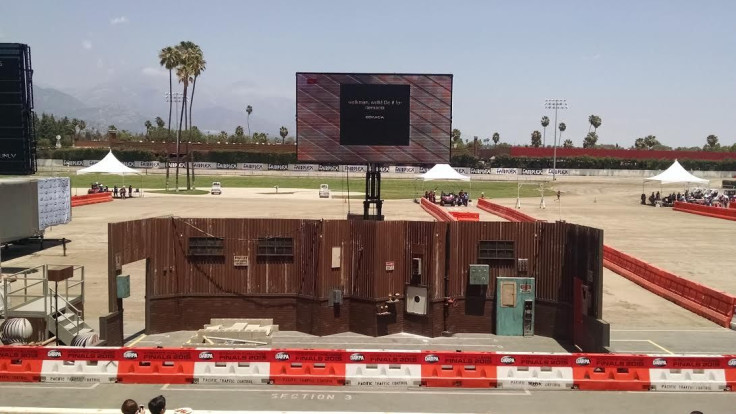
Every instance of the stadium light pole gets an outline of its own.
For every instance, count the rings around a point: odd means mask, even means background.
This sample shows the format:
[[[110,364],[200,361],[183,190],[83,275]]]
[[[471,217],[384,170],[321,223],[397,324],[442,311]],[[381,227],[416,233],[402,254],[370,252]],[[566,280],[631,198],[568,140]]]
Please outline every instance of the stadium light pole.
[[[566,99],[545,99],[545,109],[554,109],[555,113],[554,130],[554,139],[553,162],[553,181],[556,180],[556,161],[557,139],[557,131],[558,127],[557,120],[557,114],[558,110],[563,109],[568,109]]]
[[[175,120],[179,120],[179,104],[182,100],[183,95],[179,92],[175,92],[172,94],[168,93],[165,94],[166,102],[174,102],[176,107],[175,116]],[[167,171],[166,178],[166,192],[169,188],[169,173],[168,175],[169,168],[169,153],[167,148],[166,171]],[[177,169],[178,171],[179,153],[179,137],[177,133],[176,147],[177,153]],[[177,185],[176,191],[178,192],[178,180]],[[165,147],[168,148],[168,141]],[[178,131],[178,122],[176,128]],[[170,140],[171,136],[168,137]],[[170,130],[170,124],[169,127]]]

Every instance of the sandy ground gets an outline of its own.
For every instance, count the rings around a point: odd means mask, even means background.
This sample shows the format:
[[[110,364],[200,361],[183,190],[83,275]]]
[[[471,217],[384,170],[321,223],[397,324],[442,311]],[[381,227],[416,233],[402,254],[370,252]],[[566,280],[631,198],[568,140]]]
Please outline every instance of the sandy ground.
[[[736,223],[671,211],[670,209],[645,207],[638,204],[641,187],[641,179],[564,177],[554,184],[562,191],[562,204],[547,197],[547,209],[538,209],[539,198],[522,198],[522,211],[547,220],[563,220],[605,229],[606,243],[683,276],[736,294]],[[74,208],[72,223],[52,229],[46,233],[49,238],[65,237],[74,241],[68,247],[68,257],[62,256],[62,247],[55,247],[3,262],[4,267],[28,267],[43,264],[78,264],[86,267],[86,318],[93,327],[98,325],[97,318],[107,312],[106,264],[107,260],[107,223],[141,218],[172,215],[186,217],[239,217],[344,219],[349,211],[356,213],[362,212],[362,201],[339,199],[319,199],[317,190],[291,189],[282,188],[277,195],[274,189],[226,188],[221,196],[201,195],[173,195],[146,193],[144,197]],[[714,328],[714,324],[650,293],[617,275],[607,271],[604,275],[604,318],[612,324],[612,329],[642,328],[649,329]],[[132,275],[132,296],[125,301],[127,335],[143,328],[143,262],[124,266],[123,271]],[[383,211],[388,220],[433,220],[413,200],[386,200]],[[500,220],[472,205],[456,210],[480,212],[481,220]],[[514,206],[516,199],[493,199],[501,204]]]

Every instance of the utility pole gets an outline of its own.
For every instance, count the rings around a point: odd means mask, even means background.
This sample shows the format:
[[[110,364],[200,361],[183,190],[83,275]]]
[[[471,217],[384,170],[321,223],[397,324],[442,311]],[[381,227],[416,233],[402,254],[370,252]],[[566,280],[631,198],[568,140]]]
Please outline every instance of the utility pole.
[[[545,109],[554,109],[555,113],[554,130],[554,139],[553,162],[553,181],[556,180],[556,155],[558,142],[557,141],[557,131],[558,127],[557,116],[558,109],[568,109],[566,99],[545,99]]]

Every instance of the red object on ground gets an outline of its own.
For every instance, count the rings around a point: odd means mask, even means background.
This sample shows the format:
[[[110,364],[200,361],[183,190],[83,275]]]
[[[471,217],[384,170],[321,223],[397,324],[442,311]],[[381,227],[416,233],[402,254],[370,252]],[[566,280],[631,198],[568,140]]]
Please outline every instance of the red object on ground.
[[[479,220],[479,213],[472,212],[468,212],[450,211],[449,213],[458,221],[467,221],[478,222]]]
[[[89,194],[78,196],[71,196],[71,206],[76,207],[85,205],[94,204],[112,201],[112,193],[108,192],[101,193],[97,193]]]
[[[438,221],[443,222],[448,222],[457,221],[457,219],[446,210],[439,206],[424,198],[420,198],[420,203],[421,207],[431,215]]]
[[[673,210],[677,211],[706,216],[715,218],[736,221],[736,203],[731,203],[730,208],[714,207],[682,202],[675,202]]]
[[[479,208],[493,214],[512,222],[529,222],[542,221],[523,213],[515,209],[513,209],[490,202],[486,199],[479,199],[477,204]]]

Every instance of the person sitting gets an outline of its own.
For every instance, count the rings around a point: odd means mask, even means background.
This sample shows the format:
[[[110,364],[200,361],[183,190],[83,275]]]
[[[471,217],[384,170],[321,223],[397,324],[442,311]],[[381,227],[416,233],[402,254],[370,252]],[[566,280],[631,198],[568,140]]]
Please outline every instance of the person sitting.
[[[150,400],[148,404],[148,408],[151,414],[164,414],[166,407],[166,400],[164,396],[160,395]]]
[[[138,405],[136,401],[131,399],[128,399],[123,402],[121,409],[122,414],[134,414],[143,413],[143,407]]]

